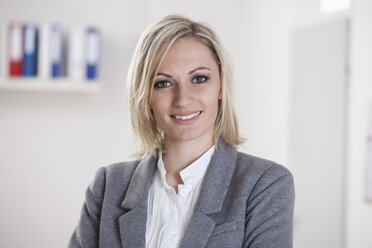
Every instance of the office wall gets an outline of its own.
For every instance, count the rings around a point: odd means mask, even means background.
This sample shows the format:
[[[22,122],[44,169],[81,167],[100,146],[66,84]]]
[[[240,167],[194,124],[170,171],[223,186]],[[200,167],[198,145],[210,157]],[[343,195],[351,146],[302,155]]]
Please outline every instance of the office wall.
[[[370,28],[372,8],[372,1],[364,0],[353,0],[351,11],[346,11],[329,15],[325,15],[320,12],[318,0],[294,0],[295,10],[294,25],[298,27],[304,27],[323,23],[330,20],[337,19],[343,16],[350,16],[350,36],[348,40],[349,52],[349,72],[347,75],[346,96],[346,124],[345,163],[346,165],[344,185],[346,201],[345,211],[344,236],[344,242],[343,247],[350,248],[358,247],[363,248],[372,247],[372,240],[371,235],[372,225],[372,203],[365,201],[364,191],[365,181],[366,138],[368,127],[368,119],[371,114],[371,105],[372,91],[371,84],[372,76],[370,68],[372,64],[371,56],[372,52],[372,34]]]
[[[259,1],[245,1],[244,10],[242,46],[245,50],[240,56],[237,62],[237,75],[238,79],[237,92],[238,99],[237,103],[242,132],[247,139],[244,147],[247,152],[263,157],[271,159],[288,166],[288,134],[289,130],[288,126],[289,84],[289,68],[290,31],[293,24],[293,0],[287,0],[274,1],[270,0],[261,0]]]
[[[287,101],[289,29],[289,0],[274,0],[236,1],[232,3],[224,1],[191,1],[183,2],[152,0],[127,1],[57,0],[52,1],[0,0],[0,24],[10,20],[33,21],[38,23],[56,21],[68,28],[79,23],[94,24],[101,28],[103,39],[103,50],[101,76],[102,90],[97,94],[56,92],[0,91],[0,247],[65,247],[78,218],[86,188],[98,167],[129,159],[134,147],[130,132],[125,93],[125,80],[129,61],[136,42],[145,27],[160,16],[170,13],[183,13],[198,20],[210,23],[220,35],[232,55],[236,70],[237,106],[242,134],[249,139],[242,150],[286,164],[287,160]]]
[[[292,36],[292,62],[290,131],[290,163],[296,183],[296,198],[294,240],[294,247],[309,248],[315,247],[319,248],[342,247],[344,226],[344,209],[345,198],[344,175],[345,165],[344,161],[345,147],[345,93],[346,71],[348,48],[347,44],[348,30],[348,22],[345,18],[337,21],[327,22],[322,24],[304,28],[295,29]]]
[[[372,226],[372,203],[365,201],[364,193],[365,179],[366,137],[368,128],[367,125],[369,116],[372,114],[371,104],[372,94],[372,72],[371,68],[372,64],[372,32],[370,25],[372,22],[372,2],[368,0],[355,0],[352,12],[351,39],[351,72],[349,89],[348,128],[347,181],[347,211],[346,246],[351,248],[356,247],[365,248],[372,247],[372,238],[371,234]]]

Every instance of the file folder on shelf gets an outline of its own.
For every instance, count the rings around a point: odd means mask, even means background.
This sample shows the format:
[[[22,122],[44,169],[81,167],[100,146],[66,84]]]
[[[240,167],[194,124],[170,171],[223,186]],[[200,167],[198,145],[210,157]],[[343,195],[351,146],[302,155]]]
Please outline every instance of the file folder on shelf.
[[[39,38],[38,53],[38,77],[42,79],[49,79],[51,75],[50,54],[50,35],[51,25],[47,24],[44,24],[40,26]]]
[[[87,29],[86,48],[86,59],[87,63],[86,72],[86,77],[88,80],[92,80],[97,79],[99,62],[100,58],[100,34],[97,28],[89,28]]]
[[[38,32],[36,26],[30,24],[26,24],[24,27],[24,47],[23,52],[24,50],[23,61],[23,75],[27,77],[33,77],[37,75],[37,50],[38,36]]]
[[[50,51],[51,73],[51,77],[54,78],[58,78],[63,76],[63,39],[62,28],[58,25],[54,25],[51,27],[50,34]]]
[[[69,36],[68,55],[67,71],[68,77],[73,80],[80,81],[85,79],[86,62],[85,61],[85,47],[86,49],[85,40],[85,30],[86,30],[85,26],[75,26],[71,31]]]
[[[22,74],[23,52],[23,48],[22,50],[23,44],[23,28],[22,24],[18,23],[12,23],[9,25],[8,32],[8,56],[9,76],[12,77],[20,77]]]

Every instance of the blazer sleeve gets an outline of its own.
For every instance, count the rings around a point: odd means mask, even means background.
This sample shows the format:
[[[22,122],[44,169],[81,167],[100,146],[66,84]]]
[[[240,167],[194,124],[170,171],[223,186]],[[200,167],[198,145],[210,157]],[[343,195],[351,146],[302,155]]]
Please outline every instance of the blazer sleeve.
[[[246,213],[245,235],[244,240],[243,247],[256,248],[288,248],[292,247],[293,233],[293,221],[294,199],[294,184],[292,175],[285,167],[275,164],[263,173],[254,187],[248,199]]]
[[[99,247],[99,229],[101,213],[103,199],[104,195],[105,187],[105,168],[101,167],[97,172],[94,179],[91,183],[86,191],[85,197],[85,201],[82,208],[81,213],[80,219],[70,239],[68,247],[70,248],[81,247]]]

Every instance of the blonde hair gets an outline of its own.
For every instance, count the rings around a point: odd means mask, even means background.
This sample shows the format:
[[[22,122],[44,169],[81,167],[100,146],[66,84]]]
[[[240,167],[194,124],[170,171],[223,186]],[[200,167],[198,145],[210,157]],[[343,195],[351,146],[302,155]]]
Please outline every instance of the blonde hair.
[[[214,142],[216,145],[220,137],[230,146],[235,147],[242,143],[243,139],[239,135],[237,119],[232,100],[232,89],[233,77],[230,60],[228,55],[216,34],[211,29],[204,25],[179,15],[170,15],[161,19],[152,25],[144,32],[137,45],[129,69],[127,82],[129,90],[129,105],[132,128],[137,139],[138,148],[136,155],[139,157],[154,153],[158,149],[162,150],[163,146],[163,133],[157,126],[150,105],[151,95],[153,90],[154,78],[168,50],[176,40],[187,37],[191,37],[199,40],[205,44],[213,53],[219,68],[221,80],[221,88],[222,98],[219,102],[217,118],[216,117],[214,132]]]

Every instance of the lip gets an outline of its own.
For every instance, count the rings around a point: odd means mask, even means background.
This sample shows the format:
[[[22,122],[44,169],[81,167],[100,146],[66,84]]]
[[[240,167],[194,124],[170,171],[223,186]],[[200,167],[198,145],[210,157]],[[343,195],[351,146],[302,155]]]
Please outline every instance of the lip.
[[[202,114],[202,111],[196,111],[192,112],[178,113],[170,115],[171,119],[177,123],[180,124],[190,124],[194,122],[198,119],[199,119],[201,114]],[[182,117],[187,117],[185,116],[191,116],[193,117],[186,119],[182,119]],[[194,116],[191,115],[196,115]]]

